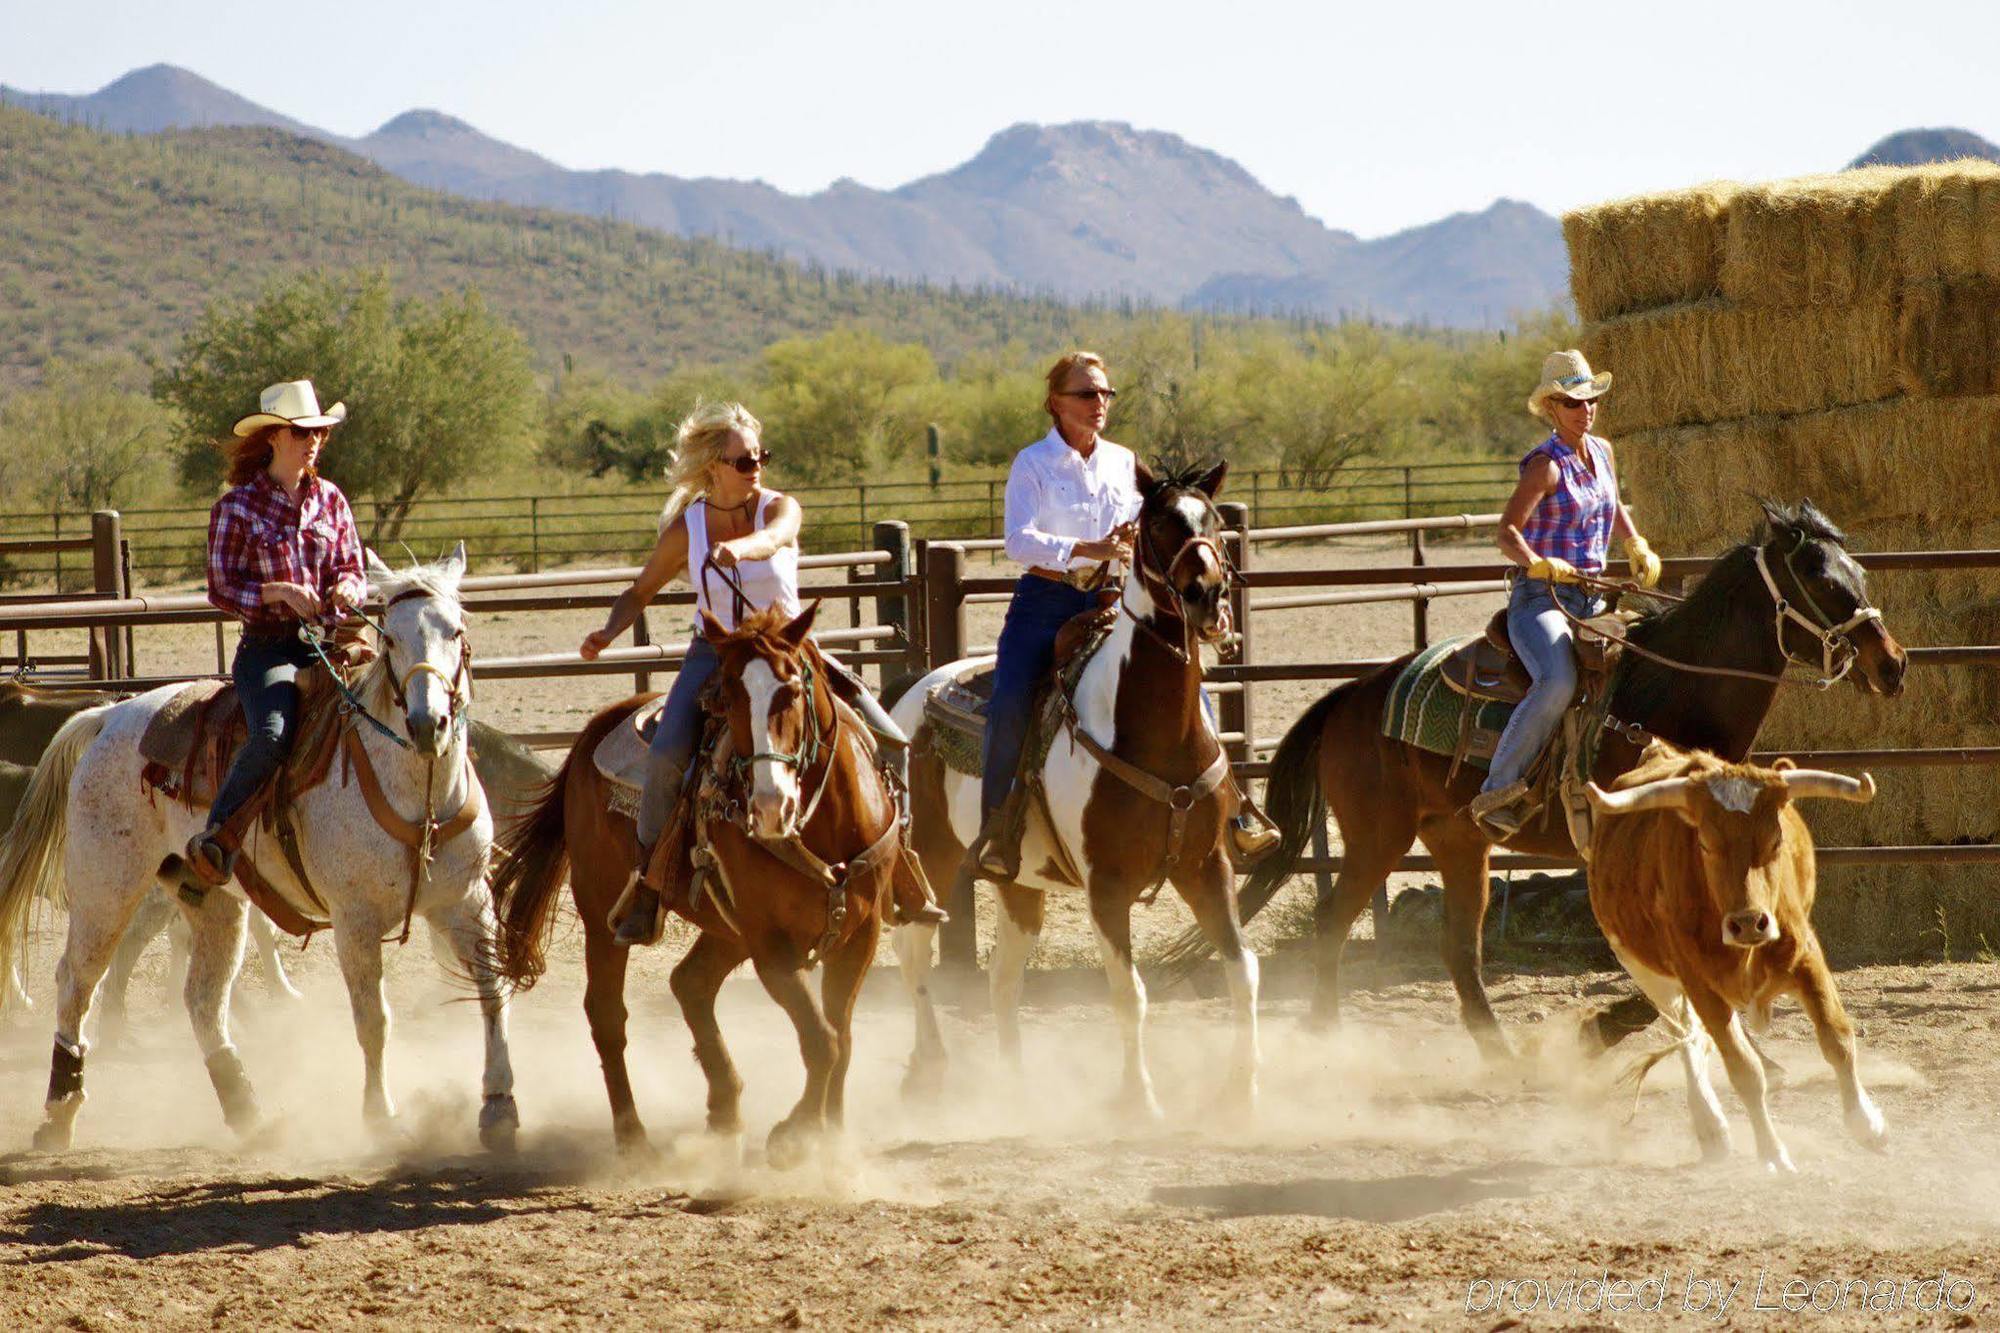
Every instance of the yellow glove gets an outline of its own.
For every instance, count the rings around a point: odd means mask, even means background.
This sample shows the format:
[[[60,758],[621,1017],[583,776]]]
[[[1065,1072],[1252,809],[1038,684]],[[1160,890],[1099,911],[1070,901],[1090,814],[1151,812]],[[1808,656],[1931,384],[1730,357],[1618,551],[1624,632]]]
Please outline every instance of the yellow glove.
[[[1643,536],[1635,534],[1625,539],[1624,546],[1632,573],[1643,588],[1651,588],[1657,585],[1661,575],[1661,561]]]
[[[1529,565],[1527,571],[1529,577],[1552,583],[1576,584],[1579,580],[1578,572],[1571,563],[1560,558],[1538,556]]]

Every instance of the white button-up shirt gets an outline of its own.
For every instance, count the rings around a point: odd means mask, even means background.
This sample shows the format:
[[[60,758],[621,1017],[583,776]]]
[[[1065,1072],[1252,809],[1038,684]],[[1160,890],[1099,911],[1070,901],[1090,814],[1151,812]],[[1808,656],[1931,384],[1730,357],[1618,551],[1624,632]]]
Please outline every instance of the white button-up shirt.
[[[1100,436],[1087,460],[1052,428],[1046,437],[1022,450],[1010,465],[1005,504],[1005,552],[1009,558],[1024,565],[1064,571],[1094,561],[1072,561],[1075,542],[1102,540],[1118,525],[1136,518],[1141,506],[1132,451]]]

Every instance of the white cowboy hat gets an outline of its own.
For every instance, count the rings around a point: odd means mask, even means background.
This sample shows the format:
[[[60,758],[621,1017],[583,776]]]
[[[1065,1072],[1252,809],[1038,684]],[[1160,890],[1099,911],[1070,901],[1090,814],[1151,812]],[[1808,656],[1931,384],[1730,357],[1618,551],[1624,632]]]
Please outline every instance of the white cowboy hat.
[[[1572,349],[1549,354],[1542,369],[1542,380],[1527,401],[1527,408],[1533,415],[1548,420],[1544,400],[1555,393],[1582,400],[1598,398],[1610,388],[1613,378],[1611,372],[1593,373],[1585,357],[1579,350]]]
[[[275,384],[264,389],[260,395],[260,410],[239,420],[232,429],[235,436],[245,437],[266,426],[287,425],[308,429],[334,426],[345,420],[346,412],[344,403],[336,403],[323,414],[320,410],[314,387],[309,379]]]

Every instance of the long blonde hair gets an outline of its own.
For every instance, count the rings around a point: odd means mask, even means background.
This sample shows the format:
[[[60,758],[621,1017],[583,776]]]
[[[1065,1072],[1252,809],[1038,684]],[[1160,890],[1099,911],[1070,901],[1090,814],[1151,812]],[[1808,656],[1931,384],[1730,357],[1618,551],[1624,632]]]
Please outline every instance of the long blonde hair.
[[[761,439],[761,422],[740,402],[709,403],[700,400],[676,430],[675,446],[665,474],[671,488],[660,517],[659,530],[663,532],[690,504],[707,492],[709,465],[721,460],[731,435],[739,433]]]

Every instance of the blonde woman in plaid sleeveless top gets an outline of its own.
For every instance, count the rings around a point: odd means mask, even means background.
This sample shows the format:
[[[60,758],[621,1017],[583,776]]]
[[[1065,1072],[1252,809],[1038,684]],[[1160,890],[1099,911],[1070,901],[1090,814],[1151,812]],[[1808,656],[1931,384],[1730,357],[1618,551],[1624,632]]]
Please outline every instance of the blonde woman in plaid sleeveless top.
[[[1594,374],[1579,350],[1552,353],[1545,361],[1541,381],[1528,400],[1529,411],[1552,426],[1552,433],[1522,459],[1519,482],[1503,513],[1495,540],[1501,552],[1524,572],[1514,578],[1507,616],[1510,639],[1534,683],[1505,726],[1482,791],[1467,809],[1488,835],[1501,842],[1520,828],[1528,789],[1521,777],[1553,735],[1576,689],[1576,672],[1569,621],[1562,610],[1582,619],[1601,612],[1603,601],[1578,582],[1578,576],[1603,577],[1613,536],[1622,538],[1631,573],[1644,587],[1656,584],[1661,565],[1620,499],[1610,444],[1591,434],[1597,401],[1611,385],[1611,373]]]

